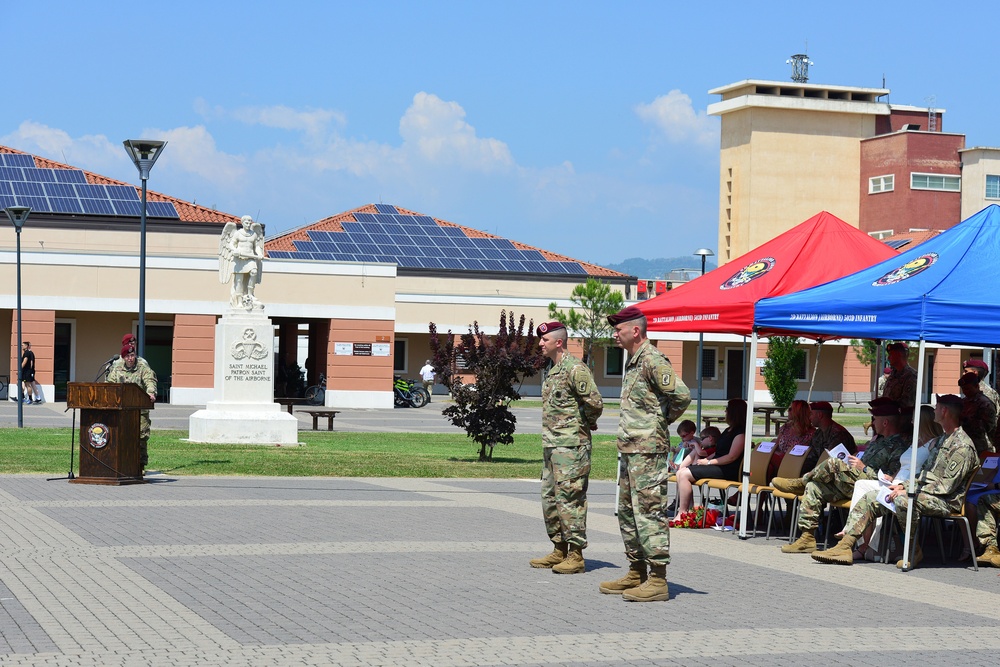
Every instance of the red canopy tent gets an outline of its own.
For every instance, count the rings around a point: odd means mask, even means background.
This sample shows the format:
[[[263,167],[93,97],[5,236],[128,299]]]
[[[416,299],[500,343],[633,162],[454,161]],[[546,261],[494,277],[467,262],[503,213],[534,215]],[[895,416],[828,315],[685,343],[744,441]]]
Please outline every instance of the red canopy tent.
[[[827,212],[823,211],[748,253],[694,280],[659,296],[636,304],[647,317],[649,331],[723,333],[750,335],[753,328],[755,303],[763,298],[787,294],[825,283],[856,272],[896,255],[896,251]]]

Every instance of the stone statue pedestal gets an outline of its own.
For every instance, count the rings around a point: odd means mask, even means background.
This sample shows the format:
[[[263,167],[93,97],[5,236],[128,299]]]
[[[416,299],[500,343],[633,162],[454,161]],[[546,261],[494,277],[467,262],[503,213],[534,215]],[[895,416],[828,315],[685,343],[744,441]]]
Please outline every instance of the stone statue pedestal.
[[[216,326],[215,383],[215,400],[208,403],[206,409],[195,412],[189,419],[189,440],[193,442],[276,445],[298,445],[298,420],[283,410],[273,399],[274,375],[273,324],[262,312],[231,310],[224,315]]]

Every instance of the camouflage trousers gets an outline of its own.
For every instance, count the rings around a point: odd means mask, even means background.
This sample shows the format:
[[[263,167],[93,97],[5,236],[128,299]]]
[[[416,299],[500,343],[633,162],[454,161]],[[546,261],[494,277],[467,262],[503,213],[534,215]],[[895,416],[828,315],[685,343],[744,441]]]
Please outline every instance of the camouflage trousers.
[[[541,489],[542,512],[548,536],[553,543],[565,543],[582,549],[587,547],[586,527],[587,515],[587,493],[591,463],[591,446],[553,447],[544,449]]]
[[[893,513],[876,499],[878,490],[874,490],[862,497],[851,511],[845,524],[844,534],[859,538],[877,518]],[[921,516],[948,516],[952,511],[945,499],[918,491],[914,500],[910,527],[911,545],[915,542]],[[901,530],[906,530],[906,520],[910,499],[905,495],[895,498],[895,518]]]
[[[814,531],[818,526],[819,520],[828,502],[852,498],[854,483],[860,479],[870,479],[863,471],[850,467],[844,462],[835,458],[830,458],[802,477],[805,483],[805,491],[801,501],[798,525],[801,532]]]
[[[977,502],[978,520],[976,527],[976,537],[983,547],[998,546],[997,537],[997,526],[1000,515],[1000,492],[981,496]]]
[[[669,549],[670,541],[669,535],[668,498],[669,455],[665,453],[651,454],[623,454],[620,459],[617,513],[626,555],[630,562],[645,562],[651,565],[667,565],[670,561]]]

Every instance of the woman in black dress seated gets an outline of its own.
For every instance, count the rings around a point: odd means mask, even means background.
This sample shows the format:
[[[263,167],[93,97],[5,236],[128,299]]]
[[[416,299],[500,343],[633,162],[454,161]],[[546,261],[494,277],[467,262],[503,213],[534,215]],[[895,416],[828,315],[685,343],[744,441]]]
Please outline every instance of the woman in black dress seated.
[[[730,399],[725,410],[725,420],[728,426],[716,443],[716,450],[713,457],[696,460],[693,465],[679,470],[677,474],[677,516],[691,509],[693,498],[693,482],[702,479],[722,479],[738,481],[744,452],[744,435],[746,423],[747,405],[743,399]]]

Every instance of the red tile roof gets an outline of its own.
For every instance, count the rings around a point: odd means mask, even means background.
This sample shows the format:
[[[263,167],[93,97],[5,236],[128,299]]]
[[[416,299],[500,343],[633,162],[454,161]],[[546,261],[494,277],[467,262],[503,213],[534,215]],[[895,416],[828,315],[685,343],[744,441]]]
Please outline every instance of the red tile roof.
[[[214,223],[239,222],[240,217],[221,212],[191,203],[147,189],[147,201],[171,202],[177,211],[181,221],[188,222],[209,222]],[[69,169],[83,171],[89,184],[134,186],[130,183],[123,182],[38,156],[33,156],[36,167],[50,169]],[[0,146],[0,153],[29,154],[12,148]],[[141,189],[136,187],[137,193]]]
[[[325,231],[336,232],[343,231],[342,222],[356,222],[355,213],[379,213],[374,204],[369,204],[364,206],[325,218],[315,223],[280,234],[266,241],[265,247],[269,251],[279,251],[296,252],[294,241],[309,241],[308,231]],[[590,276],[623,278],[629,275],[548,251],[515,241],[510,242],[519,250],[532,250],[540,252],[547,261],[578,262]],[[501,239],[502,237],[440,219],[429,216],[440,226],[459,228],[470,238],[486,238]],[[395,206],[401,215],[421,216],[425,214]]]

